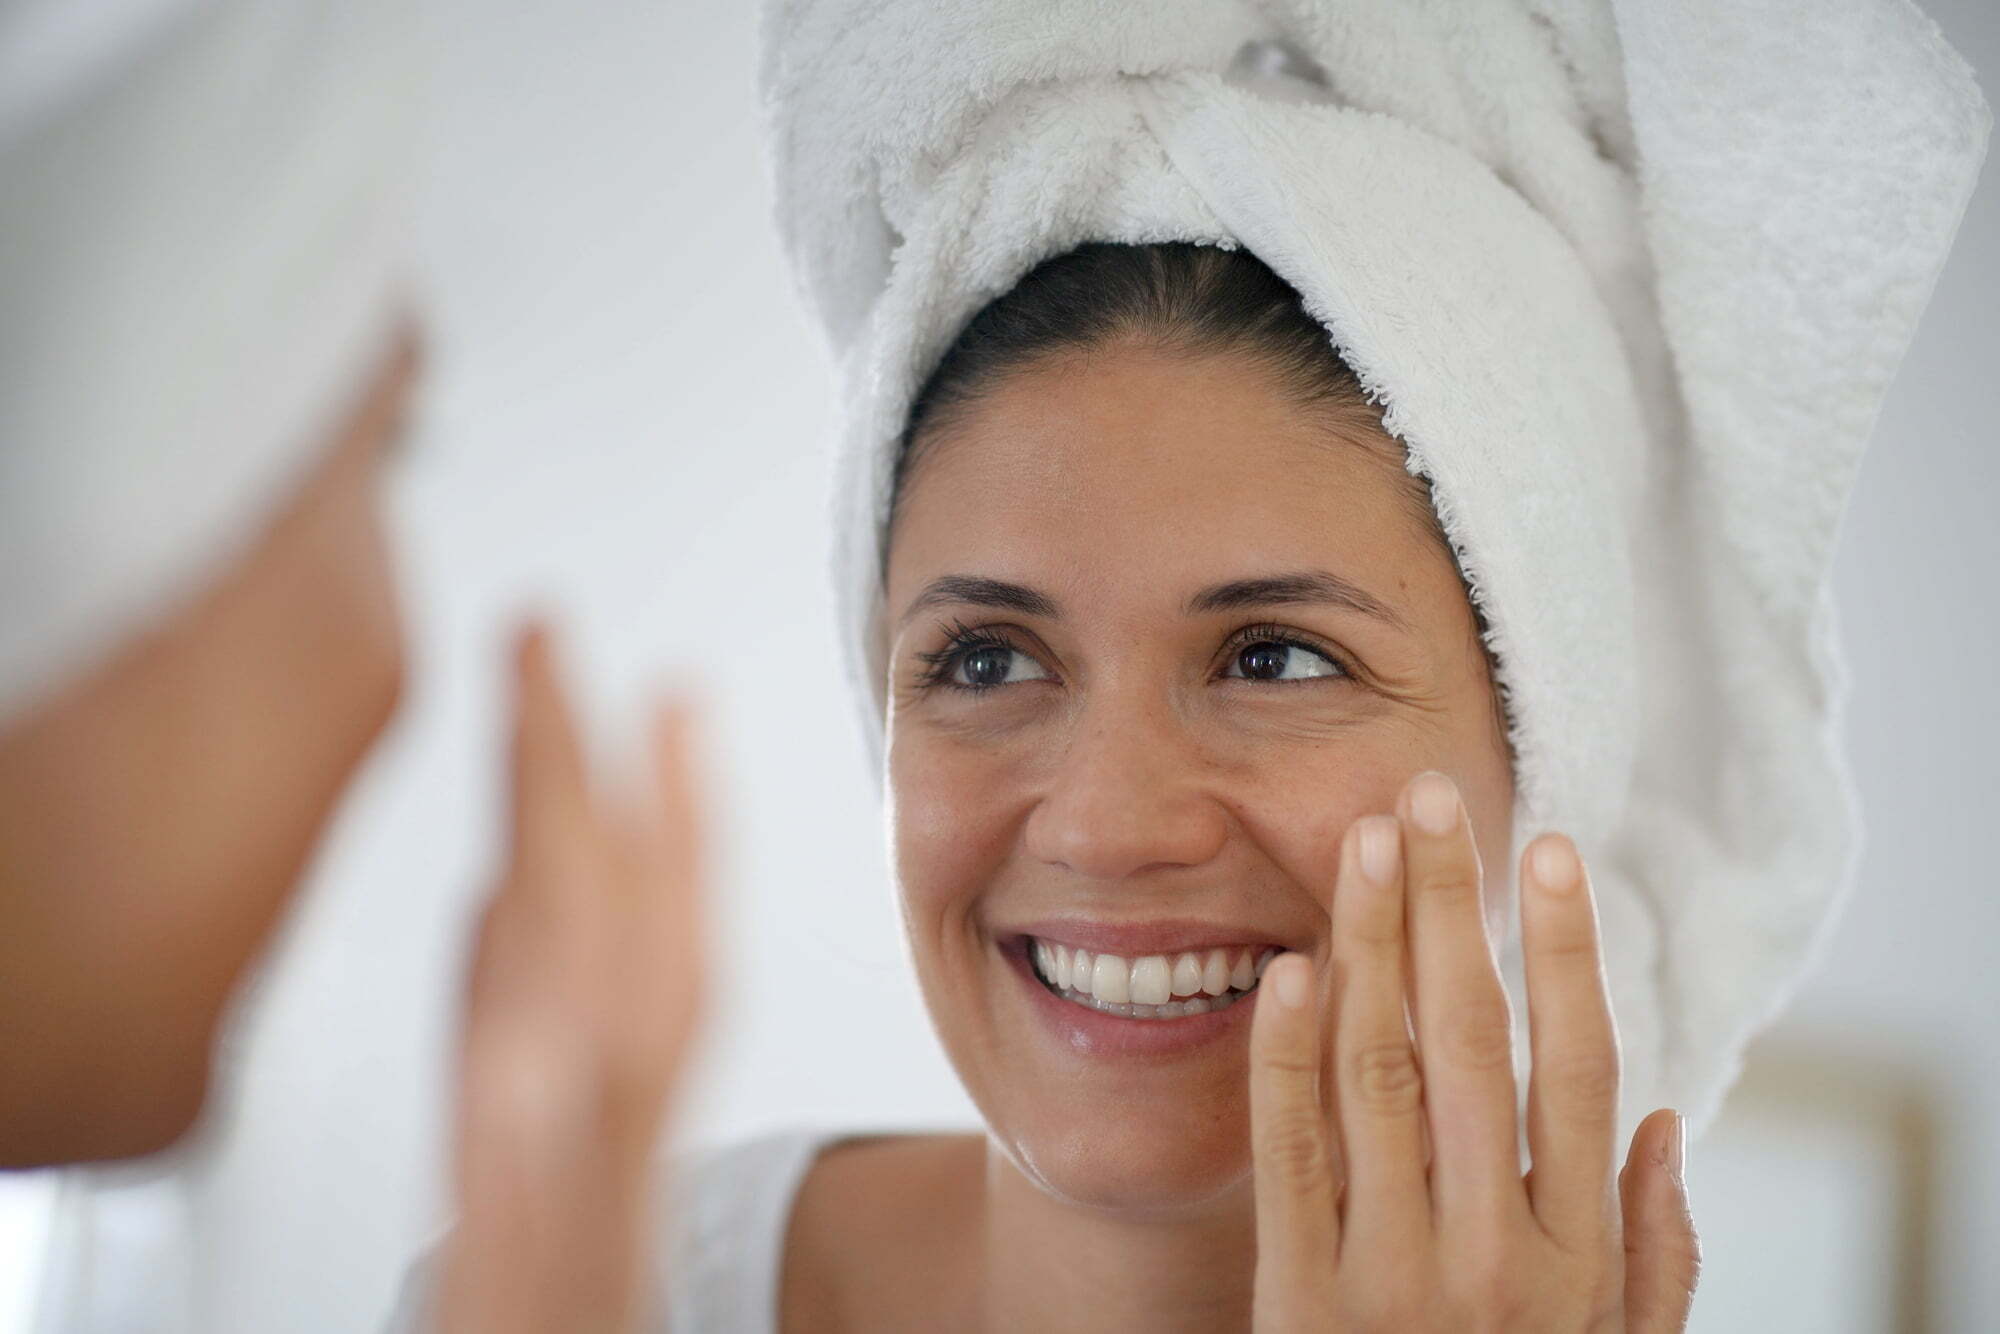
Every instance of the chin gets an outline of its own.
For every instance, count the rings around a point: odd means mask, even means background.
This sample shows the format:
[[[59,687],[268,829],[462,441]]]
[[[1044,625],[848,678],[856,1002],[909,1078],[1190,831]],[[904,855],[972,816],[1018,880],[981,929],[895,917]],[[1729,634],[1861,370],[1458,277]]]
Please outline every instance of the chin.
[[[211,1081],[210,1051],[206,1044],[175,1056],[155,1050],[135,1053],[129,1062],[88,1064],[69,1070],[68,1098],[59,1103],[44,1100],[0,1106],[0,1167],[9,1170],[134,1159],[153,1155],[179,1146],[200,1123],[207,1104]],[[122,1044],[107,1040],[101,1049],[118,1052]]]
[[[1105,1214],[1134,1219],[1167,1219],[1204,1214],[1240,1194],[1247,1201],[1251,1175],[1246,1105],[1190,1107],[1180,1116],[1135,1123],[1150,1109],[1135,1105],[1124,1110],[1134,1121],[1123,1124],[1097,1117],[1040,1124],[1027,1133],[1010,1133],[995,1125],[992,1136],[1029,1180],[1066,1203]]]

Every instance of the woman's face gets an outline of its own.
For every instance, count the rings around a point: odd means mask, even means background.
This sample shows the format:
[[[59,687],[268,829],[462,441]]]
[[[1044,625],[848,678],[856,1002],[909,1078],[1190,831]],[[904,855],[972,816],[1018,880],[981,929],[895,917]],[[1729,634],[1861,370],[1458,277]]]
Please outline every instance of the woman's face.
[[[1400,447],[1371,425],[1340,438],[1245,359],[1157,350],[1132,343],[1041,361],[995,385],[912,470],[898,512],[887,573],[888,759],[894,865],[921,985],[937,1031],[998,1144],[1031,1180],[1069,1200],[1137,1216],[1185,1214],[1248,1180],[1247,1037],[1255,990],[1236,1003],[1242,956],[1294,949],[1325,965],[1337,848],[1350,821],[1387,810],[1412,774],[1436,767],[1461,785],[1485,864],[1493,921],[1508,909],[1512,787],[1503,735],[1472,612],[1453,564],[1409,498]]]

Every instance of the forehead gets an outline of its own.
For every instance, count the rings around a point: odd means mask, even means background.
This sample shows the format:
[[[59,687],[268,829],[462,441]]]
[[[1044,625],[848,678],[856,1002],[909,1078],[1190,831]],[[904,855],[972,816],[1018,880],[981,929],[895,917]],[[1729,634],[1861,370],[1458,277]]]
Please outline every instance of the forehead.
[[[911,471],[899,506],[888,568],[890,602],[942,571],[973,573],[1082,590],[1154,588],[1171,597],[1214,579],[1310,565],[1373,583],[1380,597],[1460,591],[1455,571],[1411,501],[1399,445],[1357,414],[1352,429],[1341,431],[1285,393],[1265,370],[1238,356],[1201,356],[1134,346],[1052,358],[1003,380],[968,407]]]

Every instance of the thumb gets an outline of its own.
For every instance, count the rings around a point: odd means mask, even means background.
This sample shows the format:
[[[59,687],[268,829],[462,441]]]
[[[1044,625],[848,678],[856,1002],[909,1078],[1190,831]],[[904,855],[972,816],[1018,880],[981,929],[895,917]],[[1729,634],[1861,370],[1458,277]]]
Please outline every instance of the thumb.
[[[1660,1109],[1645,1119],[1635,1133],[1625,1167],[1619,1179],[1624,1231],[1626,1329],[1634,1334],[1677,1334],[1686,1328],[1701,1261],[1699,1242],[1688,1207],[1684,1172],[1685,1128],[1683,1117],[1670,1109]]]

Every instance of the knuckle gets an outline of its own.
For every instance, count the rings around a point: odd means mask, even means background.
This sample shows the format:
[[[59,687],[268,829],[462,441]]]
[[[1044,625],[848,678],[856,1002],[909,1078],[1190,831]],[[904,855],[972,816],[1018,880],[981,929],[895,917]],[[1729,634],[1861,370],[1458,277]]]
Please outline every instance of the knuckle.
[[[1530,1294],[1524,1291],[1520,1278],[1521,1268],[1501,1246],[1480,1246],[1455,1261],[1449,1283],[1449,1305],[1457,1314],[1452,1327],[1469,1331],[1510,1330],[1532,1327]]]
[[[1322,1183],[1331,1179],[1331,1161],[1329,1145],[1316,1117],[1302,1109],[1292,1109],[1274,1116],[1257,1129],[1257,1147],[1258,1156],[1283,1179],[1301,1185]]]
[[[1595,1112],[1616,1105],[1621,1079],[1619,1059],[1615,1050],[1593,1050],[1566,1053],[1552,1058],[1546,1075],[1550,1094],[1566,1108]]]
[[[1562,966],[1594,971],[1598,967],[1600,950],[1598,936],[1587,921],[1565,921],[1544,926],[1536,942],[1530,947],[1535,955],[1545,961]]]
[[[1417,879],[1414,892],[1425,897],[1449,900],[1476,899],[1480,891],[1480,878],[1474,869],[1461,866],[1442,867]]]
[[[1371,1281],[1343,1295],[1343,1308],[1348,1317],[1341,1327],[1370,1331],[1409,1331],[1431,1327],[1438,1294],[1436,1285],[1427,1267],[1400,1257],[1378,1256],[1369,1270]]]
[[[1349,1084],[1359,1105],[1378,1113],[1399,1114],[1414,1112],[1421,1098],[1421,1075],[1413,1053],[1406,1042],[1388,1041],[1361,1045],[1347,1059]]]
[[[541,885],[565,885],[597,879],[603,874],[604,860],[595,846],[586,838],[579,837],[575,827],[566,827],[544,830],[542,836],[528,841],[520,850],[515,865],[515,879],[533,881]]]
[[[1504,1015],[1494,1014],[1463,1015],[1445,1027],[1442,1036],[1445,1057],[1460,1067],[1483,1072],[1512,1066],[1512,1034]]]
[[[1512,1283],[1496,1283],[1487,1289],[1481,1300],[1482,1317],[1476,1328],[1497,1334],[1535,1327],[1535,1318],[1542,1313],[1537,1310],[1538,1303]]]
[[[1361,953],[1387,958],[1400,956],[1404,936],[1403,913],[1400,899],[1385,895],[1382,902],[1354,912],[1349,930],[1336,936],[1337,949],[1342,935],[1350,937]]]
[[[1461,1270],[1462,1281],[1482,1310],[1493,1313],[1505,1312],[1517,1298],[1515,1285],[1518,1268],[1501,1249],[1489,1246],[1478,1250],[1463,1263]]]
[[[654,1105],[665,1074],[665,1063],[648,1043],[625,1039],[606,1042],[596,1054],[597,1079],[594,1092],[606,1115],[620,1119],[638,1118],[647,1115]]]
[[[1288,1088],[1303,1083],[1307,1097],[1313,1093],[1313,1081],[1318,1074],[1319,1058],[1316,1052],[1289,1046],[1281,1046],[1261,1054],[1260,1063],[1267,1073],[1274,1076]]]

